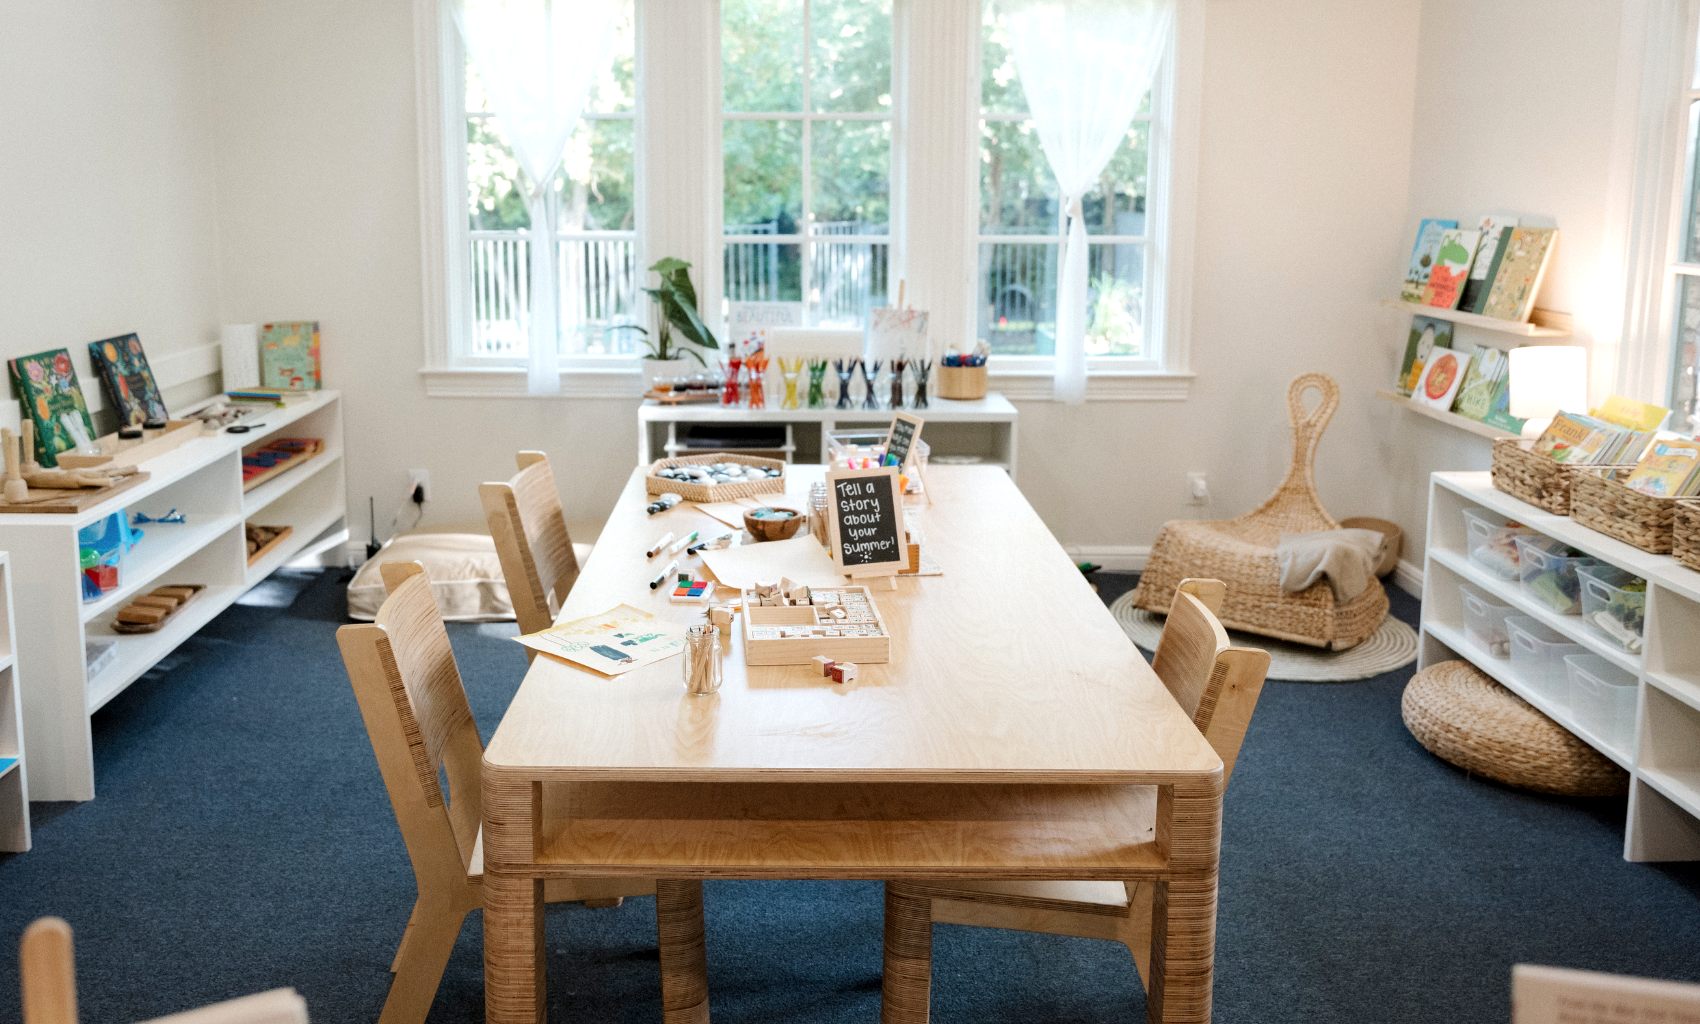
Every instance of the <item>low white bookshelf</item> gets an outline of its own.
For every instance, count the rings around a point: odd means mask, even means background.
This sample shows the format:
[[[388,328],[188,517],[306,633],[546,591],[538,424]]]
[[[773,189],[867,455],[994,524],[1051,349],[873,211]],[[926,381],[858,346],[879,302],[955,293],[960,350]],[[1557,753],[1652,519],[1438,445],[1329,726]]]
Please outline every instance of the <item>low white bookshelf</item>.
[[[1700,576],[1668,556],[1649,554],[1582,526],[1569,518],[1549,514],[1494,488],[1488,472],[1444,472],[1431,476],[1419,667],[1459,658],[1466,659],[1627,771],[1632,776],[1623,856],[1630,861],[1700,860]],[[1633,655],[1612,644],[1578,615],[1559,615],[1515,581],[1500,580],[1468,561],[1465,508],[1486,508],[1648,581],[1643,652]],[[1466,583],[1538,621],[1638,678],[1635,724],[1627,742],[1616,741],[1602,724],[1529,684],[1507,659],[1495,658],[1465,635],[1460,583]]]
[[[341,402],[337,391],[320,391],[309,401],[248,417],[255,428],[244,434],[221,433],[197,438],[140,466],[151,478],[86,511],[72,515],[0,514],[0,549],[9,549],[17,584],[30,599],[15,610],[16,628],[25,639],[17,654],[24,678],[23,735],[28,748],[31,796],[38,800],[89,800],[95,793],[90,717],[275,569],[312,551],[346,541],[346,493]],[[144,523],[142,541],[121,561],[119,589],[95,602],[82,602],[77,532],[117,512],[142,512],[156,519],[174,508],[187,517],[183,524]],[[171,584],[203,584],[206,589],[157,633],[119,634],[111,629],[117,612],[138,594]],[[284,437],[313,437],[325,442],[322,453],[244,493],[240,462],[245,453]],[[248,566],[244,525],[251,521],[257,525],[293,527],[291,534],[256,565]],[[116,655],[91,679],[84,649],[89,640],[116,641]]]
[[[16,649],[11,561],[8,553],[0,550],[0,645],[0,730],[0,778],[0,852],[24,852],[30,849],[31,837],[27,775]]]

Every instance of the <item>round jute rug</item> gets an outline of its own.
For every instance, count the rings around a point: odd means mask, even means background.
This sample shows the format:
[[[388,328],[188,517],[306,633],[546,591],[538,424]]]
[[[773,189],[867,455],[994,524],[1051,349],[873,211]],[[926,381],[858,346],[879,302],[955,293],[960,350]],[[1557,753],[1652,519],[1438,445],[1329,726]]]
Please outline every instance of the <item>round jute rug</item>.
[[[1328,652],[1312,647],[1230,630],[1230,637],[1235,644],[1263,649],[1272,656],[1267,679],[1303,682],[1345,682],[1370,678],[1411,664],[1417,658],[1417,635],[1410,626],[1389,614],[1374,635],[1356,647],[1340,652]],[[1146,651],[1154,651],[1161,636],[1164,617],[1133,606],[1133,591],[1120,596],[1110,607],[1111,613],[1136,645]]]

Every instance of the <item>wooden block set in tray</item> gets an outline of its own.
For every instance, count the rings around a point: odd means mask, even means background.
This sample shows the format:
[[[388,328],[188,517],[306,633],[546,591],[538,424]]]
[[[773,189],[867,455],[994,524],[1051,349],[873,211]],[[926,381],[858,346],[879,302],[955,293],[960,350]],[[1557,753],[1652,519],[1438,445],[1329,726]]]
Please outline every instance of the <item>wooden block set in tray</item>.
[[[188,604],[205,589],[204,585],[163,586],[136,598],[118,612],[112,628],[114,632],[122,634],[150,633],[160,630]]]
[[[890,658],[890,635],[867,586],[820,588],[792,586],[788,593],[783,584],[760,584],[742,593],[746,663],[750,665],[787,665],[808,664],[817,656],[864,664],[887,663]]]

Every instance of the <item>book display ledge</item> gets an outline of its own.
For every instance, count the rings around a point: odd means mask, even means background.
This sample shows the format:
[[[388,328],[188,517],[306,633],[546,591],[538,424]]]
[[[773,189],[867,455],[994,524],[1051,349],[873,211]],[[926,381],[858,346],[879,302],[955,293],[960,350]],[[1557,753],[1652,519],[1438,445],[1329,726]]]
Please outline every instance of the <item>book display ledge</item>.
[[[1488,472],[1441,472],[1431,476],[1418,669],[1449,660],[1464,658],[1631,774],[1624,856],[1629,861],[1700,860],[1700,576],[1668,556],[1649,554],[1580,525],[1569,518],[1546,513],[1494,488]],[[1480,507],[1491,510],[1648,581],[1643,652],[1632,655],[1608,641],[1578,615],[1559,615],[1516,581],[1500,580],[1469,561],[1463,509]],[[1548,696],[1520,676],[1508,659],[1496,658],[1466,636],[1460,583],[1468,583],[1637,677],[1635,725],[1627,740],[1616,740],[1585,712]]]
[[[15,609],[15,629],[31,641],[16,653],[22,674],[30,680],[22,715],[32,798],[39,800],[89,800],[95,796],[90,716],[132,684],[201,627],[285,563],[345,540],[346,499],[340,395],[322,390],[309,401],[253,415],[251,433],[201,436],[141,465],[149,479],[77,514],[0,514],[0,550],[11,551],[10,572],[31,600]],[[142,523],[143,539],[121,560],[119,588],[93,602],[82,601],[77,531],[117,512],[160,518],[173,509],[185,515],[184,523]],[[113,629],[120,608],[160,585],[198,585],[205,588],[156,632],[123,634]],[[322,453],[244,493],[242,455],[283,437],[312,437],[324,441]],[[289,536],[249,566],[247,558],[245,523],[292,528]],[[116,651],[89,674],[85,645],[91,640],[116,643]]]

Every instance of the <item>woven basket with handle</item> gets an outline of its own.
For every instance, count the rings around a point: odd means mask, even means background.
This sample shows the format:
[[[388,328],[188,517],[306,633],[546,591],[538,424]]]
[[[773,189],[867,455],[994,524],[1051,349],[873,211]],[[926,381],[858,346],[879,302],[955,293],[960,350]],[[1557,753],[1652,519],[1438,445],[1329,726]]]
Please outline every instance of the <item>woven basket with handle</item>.
[[[1690,569],[1700,571],[1700,501],[1686,499],[1676,502],[1673,520],[1673,557]]]
[[[1673,547],[1673,528],[1678,498],[1652,496],[1626,486],[1620,481],[1630,472],[1625,469],[1606,469],[1578,474],[1573,478],[1570,516],[1577,523],[1650,553],[1662,554],[1671,552]]]
[[[1560,516],[1570,515],[1574,482],[1578,475],[1596,469],[1621,467],[1573,466],[1555,462],[1548,456],[1532,452],[1533,441],[1519,438],[1504,438],[1493,442],[1491,476],[1494,487],[1542,510]]]
[[[1275,492],[1259,507],[1235,519],[1215,521],[1176,520],[1163,525],[1133,598],[1136,607],[1164,614],[1180,581],[1192,577],[1221,579],[1228,588],[1219,616],[1225,627],[1336,650],[1352,647],[1373,635],[1387,614],[1389,602],[1380,582],[1372,578],[1367,589],[1349,604],[1339,605],[1327,580],[1292,595],[1281,589],[1276,549],[1281,534],[1336,529],[1339,525],[1322,506],[1314,481],[1314,452],[1339,402],[1339,386],[1328,374],[1310,373],[1293,380],[1286,399],[1293,433],[1293,451],[1287,475]],[[1303,395],[1314,388],[1322,397],[1314,409],[1306,411]]]

